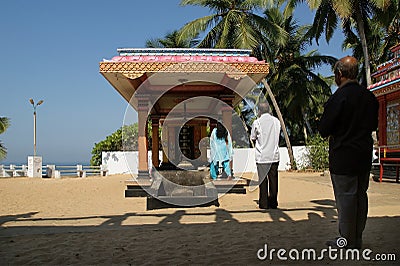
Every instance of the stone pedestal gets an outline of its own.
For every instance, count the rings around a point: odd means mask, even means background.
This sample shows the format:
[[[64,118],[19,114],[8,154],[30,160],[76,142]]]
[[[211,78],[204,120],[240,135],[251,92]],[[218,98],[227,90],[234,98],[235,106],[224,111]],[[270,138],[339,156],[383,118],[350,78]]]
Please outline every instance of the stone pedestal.
[[[28,156],[28,171],[27,173],[28,177],[42,177],[42,157],[40,156]]]

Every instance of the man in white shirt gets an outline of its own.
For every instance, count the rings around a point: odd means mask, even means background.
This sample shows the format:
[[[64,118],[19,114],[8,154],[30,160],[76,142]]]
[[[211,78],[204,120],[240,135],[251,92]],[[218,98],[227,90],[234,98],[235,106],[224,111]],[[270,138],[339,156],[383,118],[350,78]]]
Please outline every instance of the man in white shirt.
[[[276,209],[278,205],[277,197],[278,191],[278,176],[279,154],[279,139],[281,127],[278,119],[271,115],[271,110],[268,103],[259,103],[258,110],[259,118],[255,120],[252,126],[250,139],[255,143],[255,157],[257,168],[259,183],[259,208],[264,209],[270,209],[268,208]]]

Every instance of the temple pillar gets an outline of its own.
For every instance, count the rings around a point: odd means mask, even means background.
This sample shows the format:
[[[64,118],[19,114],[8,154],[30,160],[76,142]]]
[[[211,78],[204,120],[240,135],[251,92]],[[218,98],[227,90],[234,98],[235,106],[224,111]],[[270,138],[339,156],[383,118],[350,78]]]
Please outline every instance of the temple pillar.
[[[159,118],[157,117],[152,117],[152,162],[153,166],[158,167],[160,163],[159,160]]]
[[[216,126],[217,125],[217,121],[214,119],[210,118],[209,121],[210,133],[211,135],[211,133]]]
[[[169,140],[168,133],[168,126],[166,125],[164,125],[164,120],[160,120],[160,125],[162,129],[161,133],[162,151],[162,162],[161,166],[164,166],[168,164],[169,163],[168,156],[168,138]]]
[[[200,161],[206,163],[207,163],[207,149],[208,143],[201,143],[201,145],[199,145],[200,154]],[[201,128],[201,139],[202,139],[207,137],[207,127],[206,125],[202,125]]]
[[[138,98],[138,111],[137,109],[138,115],[138,178],[149,178],[148,156],[147,147],[147,130],[148,104],[148,99],[142,96]]]
[[[169,126],[168,129],[168,158],[169,162],[176,164],[177,164],[176,155],[176,142],[177,137],[176,134],[176,130],[175,126]]]

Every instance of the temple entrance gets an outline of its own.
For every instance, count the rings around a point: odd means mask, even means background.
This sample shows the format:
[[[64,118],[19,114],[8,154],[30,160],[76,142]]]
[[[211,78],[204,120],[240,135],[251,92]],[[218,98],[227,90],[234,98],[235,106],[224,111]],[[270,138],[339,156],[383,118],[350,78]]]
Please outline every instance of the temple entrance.
[[[207,157],[208,136],[207,135],[208,119],[204,118],[197,118],[188,121],[183,125],[178,125],[184,123],[180,120],[175,124],[170,122],[168,125],[163,125],[164,120],[161,120],[162,127],[161,136],[161,142],[165,147],[160,146],[163,156],[161,164],[153,157],[153,167],[159,170],[175,170],[180,163],[184,161],[190,161],[193,169],[197,168],[200,166],[205,166],[208,164]]]

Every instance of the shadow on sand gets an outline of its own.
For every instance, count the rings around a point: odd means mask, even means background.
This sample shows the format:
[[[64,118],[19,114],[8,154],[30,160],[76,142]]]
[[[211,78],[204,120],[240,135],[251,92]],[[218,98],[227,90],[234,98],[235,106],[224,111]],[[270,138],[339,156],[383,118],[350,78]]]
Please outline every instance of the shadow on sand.
[[[222,208],[217,208],[195,214],[183,208],[170,213],[162,212],[128,213],[121,215],[56,218],[34,218],[35,212],[9,216],[0,216],[0,264],[48,264],[106,264],[163,265],[172,263],[185,264],[232,264],[236,265],[279,264],[321,264],[321,261],[306,260],[300,261],[279,261],[275,254],[274,259],[261,260],[257,258],[257,251],[268,245],[268,249],[296,249],[300,250],[312,248],[319,252],[325,247],[323,242],[336,236],[337,228],[335,202],[330,199],[312,200],[313,207],[269,210],[229,211]],[[394,217],[372,217],[368,219],[364,238],[365,248],[371,249],[374,253],[395,254],[398,262],[400,258],[400,228],[400,216]],[[55,222],[74,220],[74,226],[3,226],[8,222],[19,222],[30,225],[44,221]],[[158,223],[139,225],[124,225],[124,220],[158,218]],[[332,261],[326,256],[323,261],[330,264],[369,264],[375,262],[359,261]],[[265,222],[246,222],[246,216],[255,212],[265,216]],[[105,221],[96,226],[79,226],[79,223],[90,219],[101,219]],[[309,218],[301,220],[293,220],[290,213],[304,210]],[[201,220],[202,216],[212,216],[212,223],[196,222],[196,216]],[[187,218],[194,223],[183,223],[182,220]],[[392,261],[385,264],[396,264]]]

